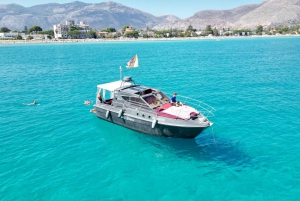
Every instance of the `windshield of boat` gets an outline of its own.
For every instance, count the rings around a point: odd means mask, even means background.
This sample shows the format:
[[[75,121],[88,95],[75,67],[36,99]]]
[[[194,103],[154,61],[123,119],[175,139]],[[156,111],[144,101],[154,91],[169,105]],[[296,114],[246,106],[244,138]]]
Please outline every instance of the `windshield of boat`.
[[[129,97],[129,101],[132,103],[139,105],[139,104],[144,105],[148,105],[139,97]]]
[[[170,100],[164,93],[160,92],[159,92],[155,94],[158,99],[163,103],[167,103],[171,101]]]
[[[154,95],[150,95],[148,96],[144,96],[143,99],[148,103],[150,107],[156,107],[161,105],[163,103]]]

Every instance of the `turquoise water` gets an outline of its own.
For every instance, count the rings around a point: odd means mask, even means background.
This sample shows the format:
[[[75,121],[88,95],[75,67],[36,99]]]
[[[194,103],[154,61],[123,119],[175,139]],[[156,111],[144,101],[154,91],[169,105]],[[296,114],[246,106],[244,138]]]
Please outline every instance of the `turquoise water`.
[[[300,37],[293,38],[270,38],[184,41],[118,42],[56,44],[21,44],[0,46],[0,132],[0,200],[175,200],[298,200],[300,196],[300,162],[299,158],[300,146]],[[123,70],[123,75],[132,75],[137,82],[171,93],[175,91],[180,95],[187,95],[205,102],[217,109],[213,118],[214,126],[192,140],[157,137],[138,133],[106,122],[99,119],[88,111],[93,107],[82,104],[86,99],[95,100],[96,84],[119,80],[119,65],[124,67],[128,61],[136,52],[139,56],[140,69]],[[23,106],[34,100],[38,101],[40,106]]]

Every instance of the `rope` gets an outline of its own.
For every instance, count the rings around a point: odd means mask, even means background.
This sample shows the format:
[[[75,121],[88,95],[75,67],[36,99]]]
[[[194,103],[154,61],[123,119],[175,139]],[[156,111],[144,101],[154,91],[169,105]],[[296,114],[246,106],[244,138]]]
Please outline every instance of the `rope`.
[[[216,142],[214,134],[213,125],[212,127],[212,134],[214,141],[215,146],[216,146]]]

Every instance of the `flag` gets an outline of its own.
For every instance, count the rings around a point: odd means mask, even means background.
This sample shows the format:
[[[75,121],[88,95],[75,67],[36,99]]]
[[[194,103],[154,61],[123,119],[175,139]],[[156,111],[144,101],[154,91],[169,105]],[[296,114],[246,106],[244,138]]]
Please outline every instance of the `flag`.
[[[136,54],[127,64],[126,68],[133,68],[138,67],[138,57]]]

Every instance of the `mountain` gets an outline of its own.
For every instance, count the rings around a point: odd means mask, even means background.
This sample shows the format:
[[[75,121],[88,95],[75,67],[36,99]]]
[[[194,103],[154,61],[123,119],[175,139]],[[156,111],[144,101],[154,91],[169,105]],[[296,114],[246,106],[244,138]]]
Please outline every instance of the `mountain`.
[[[174,28],[185,29],[190,25],[197,29],[205,29],[207,25],[218,28],[229,28],[238,29],[247,28],[254,29],[259,25],[263,25],[264,27],[283,26],[288,26],[292,24],[300,24],[300,0],[268,0],[258,4],[246,5],[238,7],[233,9],[227,10],[209,10],[201,11],[196,13],[191,17],[181,20],[176,21],[171,23],[167,23],[163,22],[153,27],[157,30]]]
[[[291,24],[295,24],[300,22],[300,0],[268,0],[263,3],[256,9],[249,13],[245,15],[236,22],[235,23],[236,26],[240,27],[244,24],[246,24],[251,27],[258,26],[256,25],[260,24],[264,26],[288,26]]]
[[[125,25],[132,25],[134,28],[139,29],[151,28],[158,24],[171,22],[175,20],[179,20],[181,19],[173,15],[159,16],[157,17],[148,13],[113,2],[107,2],[95,4],[90,4],[77,1],[71,3],[61,4],[55,3],[38,5],[26,8],[19,5],[14,4],[0,5],[0,27],[5,26],[12,30],[23,30],[25,26],[30,27],[37,24],[45,30],[52,29],[54,24],[65,24],[65,20],[73,20],[76,22],[83,21],[94,29],[100,30],[109,27],[113,27],[120,30]]]
[[[23,30],[25,26],[30,27],[34,25],[39,25],[45,30],[52,29],[54,24],[64,24],[66,20],[73,20],[77,23],[83,21],[94,29],[101,30],[109,27],[113,27],[119,30],[125,25],[130,25],[137,29],[153,28],[158,30],[174,28],[185,29],[190,25],[197,29],[204,29],[208,24],[219,29],[224,28],[234,28],[232,29],[246,28],[255,29],[259,24],[265,27],[282,26],[287,26],[300,23],[300,0],[267,0],[259,4],[246,5],[228,10],[209,10],[199,11],[189,18],[181,19],[173,15],[155,16],[148,13],[113,2],[108,2],[93,4],[76,1],[71,3],[61,4],[55,3],[38,5],[30,7],[25,7],[15,4],[10,4],[0,5],[0,27],[5,26],[12,30]]]

